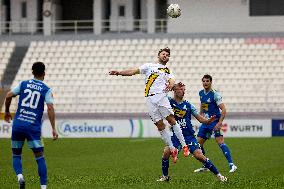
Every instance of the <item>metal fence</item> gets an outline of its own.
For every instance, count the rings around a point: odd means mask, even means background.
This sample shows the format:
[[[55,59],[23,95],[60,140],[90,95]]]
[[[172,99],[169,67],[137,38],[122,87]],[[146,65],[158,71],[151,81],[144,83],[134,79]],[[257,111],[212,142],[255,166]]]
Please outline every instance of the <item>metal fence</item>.
[[[125,20],[117,20],[113,21],[107,20],[101,20],[101,33],[113,33],[134,32],[141,32],[145,33],[149,31],[147,31],[147,20],[143,19]],[[41,21],[7,21],[5,22],[0,22],[0,30],[2,34],[10,35],[17,34],[28,34],[32,35],[39,34],[43,34],[44,24],[48,24]],[[83,32],[94,33],[96,23],[92,20],[56,20],[50,22],[51,27],[51,33],[55,34],[67,32],[75,34],[81,33]],[[167,33],[167,19],[155,19],[155,27],[154,29],[156,33]]]

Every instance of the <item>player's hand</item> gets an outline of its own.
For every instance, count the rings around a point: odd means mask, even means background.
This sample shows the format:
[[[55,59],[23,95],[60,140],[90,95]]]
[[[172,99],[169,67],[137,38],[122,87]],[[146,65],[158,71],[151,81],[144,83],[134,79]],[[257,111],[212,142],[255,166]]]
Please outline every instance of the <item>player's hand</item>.
[[[222,126],[222,122],[219,122],[215,125],[214,130],[220,130]]]
[[[165,87],[164,92],[166,92],[166,93],[172,90],[173,89],[173,85],[169,84],[171,83],[166,83],[166,89]]]
[[[58,134],[56,130],[57,129],[53,129],[52,131],[53,139],[54,140],[58,139]]]
[[[6,122],[10,123],[12,119],[12,117],[10,113],[11,112],[5,112],[4,119]]]
[[[119,75],[119,71],[112,70],[114,71],[110,71],[109,74],[110,75],[117,75],[115,76]]]
[[[208,120],[208,124],[209,124],[216,120],[216,115],[211,116]]]

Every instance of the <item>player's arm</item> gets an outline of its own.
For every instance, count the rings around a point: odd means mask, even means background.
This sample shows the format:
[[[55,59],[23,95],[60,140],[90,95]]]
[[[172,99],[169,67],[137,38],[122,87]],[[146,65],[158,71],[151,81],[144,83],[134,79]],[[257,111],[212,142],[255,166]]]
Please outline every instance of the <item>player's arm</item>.
[[[20,94],[21,82],[17,85],[17,86],[7,93],[5,99],[5,111],[4,120],[9,123],[11,122],[12,118],[11,113],[10,115],[10,110],[9,110],[12,100],[12,98]]]
[[[133,68],[135,69],[131,69],[119,71],[114,70],[109,72],[109,75],[117,75],[126,76],[130,76],[135,75],[140,73],[140,69],[138,68]]]
[[[202,116],[204,116],[203,107],[202,109],[202,104],[200,104],[200,109],[199,114]]]
[[[201,123],[208,124],[209,124],[215,120],[216,118],[216,116],[211,116],[210,119],[208,119],[203,116],[199,114],[197,114],[193,116]]]
[[[52,129],[53,140],[54,139],[55,141],[58,137],[58,136],[55,126],[55,112],[53,104],[47,104],[47,109],[48,115]]]
[[[225,103],[222,103],[217,106],[221,109],[221,115],[218,122],[214,128],[214,129],[219,130],[217,129],[221,129],[223,120],[225,119],[226,113],[226,108],[224,104]]]
[[[48,117],[49,118],[52,129],[52,132],[53,138],[55,141],[58,137],[58,134],[55,127],[55,110],[53,104],[53,96],[51,90],[50,90],[46,93],[45,97],[45,101],[47,105],[47,109]]]
[[[172,90],[174,86],[175,82],[174,78],[169,78],[168,83],[166,85],[165,91],[167,92]]]
[[[6,96],[5,101],[5,111],[4,120],[9,123],[11,122],[12,116],[11,116],[9,108],[10,108],[11,102],[14,95],[12,91],[9,91]]]
[[[198,111],[193,104],[190,104],[191,108],[190,107],[191,111],[191,115],[192,115],[201,123],[202,123],[208,124],[212,122],[216,119],[216,116],[213,116],[208,119],[203,116],[199,114],[198,115]],[[189,113],[188,115],[190,115]]]
[[[217,91],[214,95],[214,99],[216,102],[216,103],[220,109],[221,111],[221,115],[218,122],[214,128],[216,130],[217,130],[221,129],[223,120],[225,119],[226,113],[226,108],[222,100],[222,97]]]

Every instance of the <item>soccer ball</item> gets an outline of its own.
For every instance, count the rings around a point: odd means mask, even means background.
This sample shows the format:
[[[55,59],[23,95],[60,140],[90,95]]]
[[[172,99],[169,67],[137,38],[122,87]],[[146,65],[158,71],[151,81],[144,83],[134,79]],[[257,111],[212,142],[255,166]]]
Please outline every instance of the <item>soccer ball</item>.
[[[170,4],[167,9],[167,13],[170,17],[175,18],[179,17],[181,14],[181,10],[178,4]]]

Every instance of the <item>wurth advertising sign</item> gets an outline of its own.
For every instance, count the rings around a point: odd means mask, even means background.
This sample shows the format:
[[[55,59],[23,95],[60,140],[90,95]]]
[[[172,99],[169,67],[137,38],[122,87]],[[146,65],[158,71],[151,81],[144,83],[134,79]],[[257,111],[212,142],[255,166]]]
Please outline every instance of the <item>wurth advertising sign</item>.
[[[225,119],[222,126],[221,130],[222,132],[225,137],[271,137],[272,135],[272,127],[271,120],[269,119]],[[200,124],[195,121],[194,120],[193,125],[197,134],[201,124]]]
[[[222,129],[224,136],[233,137],[271,137],[271,121],[270,119],[264,120],[266,119],[260,120],[247,120],[243,119],[241,120],[225,120],[223,123]]]

